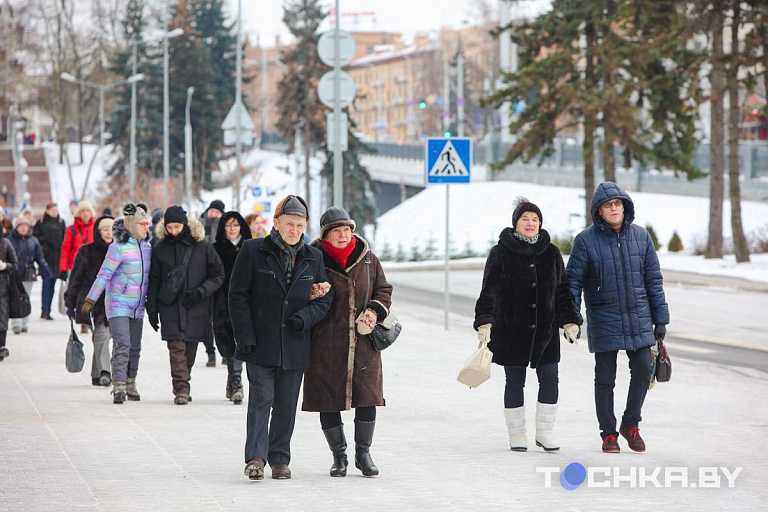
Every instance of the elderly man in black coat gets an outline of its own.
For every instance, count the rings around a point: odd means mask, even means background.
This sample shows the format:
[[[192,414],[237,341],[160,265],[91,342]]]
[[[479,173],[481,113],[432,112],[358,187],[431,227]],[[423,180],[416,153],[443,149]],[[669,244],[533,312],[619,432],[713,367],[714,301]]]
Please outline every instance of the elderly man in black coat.
[[[292,476],[288,465],[291,459],[290,442],[294,426],[300,388],[304,370],[309,366],[310,346],[310,329],[326,315],[331,305],[331,296],[327,294],[318,297],[316,291],[327,279],[321,251],[304,243],[304,233],[308,219],[308,206],[301,197],[291,195],[283,199],[275,209],[273,230],[266,238],[246,240],[235,262],[229,287],[229,308],[237,347],[234,357],[245,362],[249,383],[249,398],[245,455],[245,474],[252,480],[263,479],[265,462],[270,464],[273,479],[287,479]]]
[[[57,203],[48,203],[42,220],[34,225],[33,235],[38,238],[42,248],[44,257],[52,273],[52,277],[43,277],[42,296],[42,309],[41,318],[47,320],[53,320],[50,313],[53,299],[55,282],[60,273],[59,266],[61,251],[66,225],[59,215]]]

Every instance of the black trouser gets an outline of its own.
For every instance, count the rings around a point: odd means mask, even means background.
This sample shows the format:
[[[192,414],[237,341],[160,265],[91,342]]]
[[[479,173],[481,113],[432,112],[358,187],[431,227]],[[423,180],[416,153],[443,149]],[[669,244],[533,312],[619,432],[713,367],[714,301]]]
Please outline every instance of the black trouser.
[[[215,351],[214,344],[213,340],[203,341],[207,355],[214,354],[215,354]]]
[[[602,438],[611,435],[618,435],[616,428],[616,418],[614,414],[614,391],[617,367],[617,351],[595,352],[595,397],[596,411]],[[644,347],[634,351],[625,351],[629,359],[630,377],[630,382],[625,410],[622,419],[621,426],[628,428],[637,427],[641,419],[641,409],[651,381],[652,365],[650,347]]]
[[[322,412],[320,415],[321,429],[326,430],[331,429],[342,425],[341,412]],[[376,406],[364,406],[355,408],[355,421],[372,422],[376,420]]]
[[[0,331],[0,347],[5,347],[6,343],[7,334],[7,330],[2,330],[4,331]]]
[[[505,366],[506,381],[504,397],[504,404],[505,408],[516,408],[524,405],[524,389],[526,377],[526,367],[522,366]],[[558,363],[548,363],[540,366],[536,368],[537,375],[539,383],[538,402],[549,404],[556,404],[558,400]]]
[[[288,370],[277,367],[266,367],[246,362],[249,387],[247,422],[247,436],[245,448],[245,459],[246,463],[256,458],[260,458],[266,461],[272,466],[276,464],[289,464],[291,460],[290,442],[294,428],[299,393],[303,376],[305,370]]]

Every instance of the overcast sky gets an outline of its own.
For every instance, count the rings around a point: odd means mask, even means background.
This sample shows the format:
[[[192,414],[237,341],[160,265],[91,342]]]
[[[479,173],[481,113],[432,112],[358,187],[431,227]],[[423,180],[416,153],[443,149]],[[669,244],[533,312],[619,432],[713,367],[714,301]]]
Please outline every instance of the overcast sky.
[[[375,27],[382,30],[402,32],[409,36],[418,31],[429,30],[438,30],[442,26],[459,27],[464,20],[476,22],[479,18],[479,10],[475,6],[479,3],[488,3],[493,7],[494,17],[498,18],[498,0],[340,0],[340,9],[343,15],[350,12],[367,13],[375,12],[376,23]],[[255,41],[257,34],[269,46],[273,46],[275,35],[279,34],[285,42],[290,37],[282,21],[282,12],[283,0],[242,0],[244,32]],[[551,4],[551,0],[521,0],[511,9],[518,12],[529,14],[543,11]],[[362,16],[363,28],[373,28],[370,16]],[[237,0],[228,0],[234,18],[237,8]],[[329,8],[334,5],[334,0],[323,0],[324,7]],[[343,16],[343,20],[349,19]]]

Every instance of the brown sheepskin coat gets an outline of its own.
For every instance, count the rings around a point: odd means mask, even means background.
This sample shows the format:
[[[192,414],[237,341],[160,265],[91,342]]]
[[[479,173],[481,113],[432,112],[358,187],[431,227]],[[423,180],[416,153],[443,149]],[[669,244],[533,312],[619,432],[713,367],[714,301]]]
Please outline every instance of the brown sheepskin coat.
[[[305,373],[302,410],[318,412],[336,412],[358,407],[384,405],[382,365],[381,354],[375,350],[369,337],[359,335],[356,330],[356,320],[365,305],[366,271],[370,271],[370,301],[368,307],[376,311],[379,321],[383,320],[389,312],[391,301],[392,287],[387,281],[378,258],[370,251],[368,243],[356,234],[356,246],[348,259],[346,269],[342,269],[335,260],[322,249],[321,240],[314,241],[312,245],[321,249],[333,297],[332,307],[324,319],[313,328],[310,347],[310,365]],[[371,263],[366,264],[366,255]]]

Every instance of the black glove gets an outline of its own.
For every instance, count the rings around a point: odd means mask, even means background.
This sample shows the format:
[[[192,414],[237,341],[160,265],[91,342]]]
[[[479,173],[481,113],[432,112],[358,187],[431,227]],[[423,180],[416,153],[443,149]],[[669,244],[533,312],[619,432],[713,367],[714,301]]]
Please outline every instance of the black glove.
[[[75,311],[73,307],[67,307],[66,314],[67,312],[67,316],[71,319],[74,319],[75,317]]]
[[[157,332],[159,329],[159,312],[157,311],[148,311],[148,316],[149,322],[154,331]]]
[[[292,315],[286,319],[286,324],[293,330],[299,332],[303,331],[304,327],[304,321],[300,316],[296,315]]]
[[[67,281],[68,276],[68,272],[66,271],[61,271],[60,274],[59,279],[65,282]]]
[[[184,298],[182,303],[185,309],[189,310],[190,309],[204,300],[201,291],[194,289],[196,290],[187,291]]]
[[[663,341],[665,337],[666,331],[666,325],[664,324],[656,324],[654,328],[654,336],[657,341]]]

